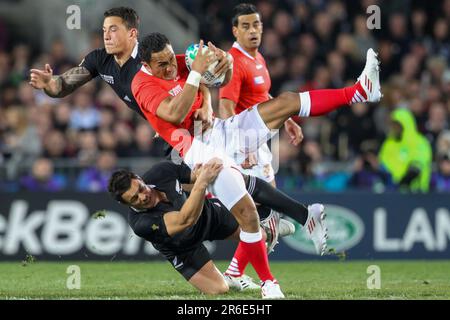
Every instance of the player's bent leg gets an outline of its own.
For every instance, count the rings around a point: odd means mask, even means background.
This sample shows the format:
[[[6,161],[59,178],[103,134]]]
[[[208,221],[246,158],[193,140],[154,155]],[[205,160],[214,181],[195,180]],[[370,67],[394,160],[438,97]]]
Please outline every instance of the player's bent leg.
[[[241,173],[237,169],[230,167],[225,167],[219,174],[211,186],[211,191],[225,206],[233,215],[236,219],[244,232],[255,233],[259,232],[259,219],[253,199],[250,196],[247,191],[244,180]]]
[[[286,120],[290,117],[294,115],[298,115],[300,111],[301,103],[300,95],[298,93],[290,92],[283,92],[278,96],[271,100],[261,103],[257,106],[257,110],[262,119],[266,125],[270,130],[274,129],[278,129],[282,127]]]
[[[377,55],[373,49],[369,49],[367,53],[365,66],[355,85],[339,89],[324,89],[298,93],[290,92],[284,92],[277,97],[269,101],[259,104],[257,108],[261,118],[270,130],[275,129],[279,129],[287,119],[291,116],[297,115],[302,117],[317,116],[321,116],[341,107],[361,102],[379,102],[382,96],[379,78],[379,61]]]
[[[229,292],[229,287],[227,283],[222,275],[213,262],[210,260],[197,272],[190,278],[188,282],[203,293],[213,295],[223,294]]]
[[[259,218],[254,201],[249,194],[246,194],[231,208],[231,212],[238,222],[240,226],[242,231],[249,233],[259,233],[260,231],[259,222]]]

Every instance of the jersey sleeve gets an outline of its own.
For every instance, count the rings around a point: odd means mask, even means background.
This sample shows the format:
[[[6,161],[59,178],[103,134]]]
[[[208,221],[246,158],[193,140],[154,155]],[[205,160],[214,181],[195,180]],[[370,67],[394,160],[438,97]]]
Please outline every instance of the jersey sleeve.
[[[242,68],[239,63],[235,63],[233,67],[233,74],[232,78],[227,85],[223,86],[225,87],[220,88],[219,95],[220,99],[227,99],[232,101],[236,103],[237,104],[239,100],[241,90],[241,86],[243,81],[244,73],[243,74]]]
[[[79,66],[82,67],[86,68],[90,73],[93,78],[97,77],[98,75],[98,71],[97,67],[99,59],[101,54],[100,50],[97,49],[89,53],[82,61]]]
[[[188,184],[191,183],[191,170],[183,161],[179,166],[179,181],[182,183]]]
[[[158,214],[146,213],[140,213],[134,225],[133,230],[135,234],[153,243],[164,243],[169,237],[163,217],[163,214],[159,213]]]
[[[156,83],[152,81],[146,81],[145,83],[142,81],[136,81],[136,76],[132,83],[132,92],[136,101],[141,108],[143,113],[149,113],[155,115],[159,106],[166,98],[170,96],[169,92],[166,91],[160,86]]]

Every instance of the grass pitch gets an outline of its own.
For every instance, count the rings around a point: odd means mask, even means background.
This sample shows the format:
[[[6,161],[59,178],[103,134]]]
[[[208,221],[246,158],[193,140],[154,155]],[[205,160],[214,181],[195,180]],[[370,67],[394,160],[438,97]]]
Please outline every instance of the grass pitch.
[[[192,287],[166,262],[42,262],[37,261],[23,265],[19,262],[0,263],[0,299],[247,299],[260,299],[260,292],[233,292],[220,296],[209,296],[200,294]],[[450,299],[450,260],[448,261],[378,261],[308,262],[272,262],[271,267],[282,287],[287,299]],[[69,276],[66,269],[71,265],[79,265],[81,275],[81,289],[67,290],[66,283]],[[381,289],[367,289],[368,274],[366,269],[371,265],[378,265],[381,271]],[[219,270],[225,270],[228,262],[217,262]],[[248,274],[256,278],[253,268],[249,267]]]

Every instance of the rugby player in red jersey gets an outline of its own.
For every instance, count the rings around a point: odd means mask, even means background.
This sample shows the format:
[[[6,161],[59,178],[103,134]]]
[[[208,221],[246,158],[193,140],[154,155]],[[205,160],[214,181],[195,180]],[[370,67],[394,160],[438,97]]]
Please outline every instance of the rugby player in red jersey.
[[[143,66],[132,81],[132,92],[141,110],[157,132],[180,153],[187,165],[192,169],[196,164],[205,163],[216,156],[223,161],[223,169],[208,189],[216,196],[235,217],[241,228],[238,250],[245,252],[247,261],[253,266],[260,279],[263,298],[284,298],[283,294],[278,283],[270,271],[265,244],[260,229],[258,215],[254,202],[247,191],[243,177],[237,168],[239,159],[243,160],[248,153],[254,152],[273,135],[272,131],[280,128],[289,117],[296,115],[305,117],[322,115],[355,102],[378,102],[381,98],[379,78],[379,62],[373,49],[368,49],[366,65],[355,85],[340,89],[315,90],[301,93],[285,92],[273,99],[259,104],[225,120],[215,119],[213,125],[207,130],[194,130],[195,112],[206,104],[212,104],[208,88],[200,85],[201,77],[215,60],[214,56],[199,50],[188,74],[184,61],[176,57],[168,39],[160,33],[153,33],[143,38],[139,50]],[[323,254],[326,247],[326,231],[322,224],[323,211],[317,210],[315,214],[309,217],[308,230],[319,252]],[[211,50],[217,49],[210,43]],[[203,47],[203,40],[198,46]],[[232,73],[231,68],[226,73]]]
[[[257,104],[268,100],[272,98],[269,92],[271,87],[271,81],[264,57],[259,51],[263,30],[263,25],[260,14],[253,4],[242,3],[233,8],[232,29],[233,35],[236,40],[229,52],[232,56],[234,61],[233,68],[233,76],[229,83],[221,88],[219,93],[220,103],[218,110],[219,117],[223,119],[233,116]],[[275,174],[272,164],[272,152],[265,142],[255,153],[249,154],[239,168],[242,173],[262,179],[270,183],[275,187]],[[262,225],[267,228],[268,249],[269,253],[274,250],[274,246],[278,243],[279,230],[282,230],[282,235],[286,236],[295,232],[295,226],[290,222],[281,218],[279,213],[264,206],[258,206],[258,211]],[[224,275],[230,286],[241,281],[242,273],[235,267],[242,260],[238,250]],[[296,146],[302,141],[303,135],[300,126],[289,118],[284,125],[292,144]],[[308,215],[308,208],[304,205],[301,211],[297,212],[292,218],[304,226]]]

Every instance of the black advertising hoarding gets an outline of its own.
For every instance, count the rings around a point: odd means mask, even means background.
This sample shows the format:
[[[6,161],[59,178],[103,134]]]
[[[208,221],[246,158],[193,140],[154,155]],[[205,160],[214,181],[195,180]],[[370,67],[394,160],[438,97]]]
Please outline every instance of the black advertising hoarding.
[[[12,260],[23,259],[28,253],[40,259],[57,260],[61,259],[94,260],[135,259],[156,258],[158,254],[152,246],[133,234],[127,223],[126,217],[127,209],[111,199],[108,194],[78,193],[21,193],[19,194],[1,194],[0,215],[0,260]],[[95,214],[100,211],[105,214]]]
[[[114,201],[106,194],[78,193],[1,193],[0,198],[0,260],[23,260],[28,253],[40,260],[143,260],[162,259],[151,245],[133,234],[126,221],[127,209]],[[337,193],[335,194],[293,194],[292,196],[305,203],[320,202],[325,204],[328,215],[327,220],[330,235],[329,246],[338,252],[345,251],[347,259],[450,259],[450,195],[446,194],[413,195],[395,194],[378,195],[361,193]],[[307,240],[301,229],[298,225],[296,233],[292,236],[282,239],[270,256],[270,260],[283,260],[324,259],[313,254],[312,243]],[[206,244],[214,259],[229,260],[237,243],[226,241]]]

